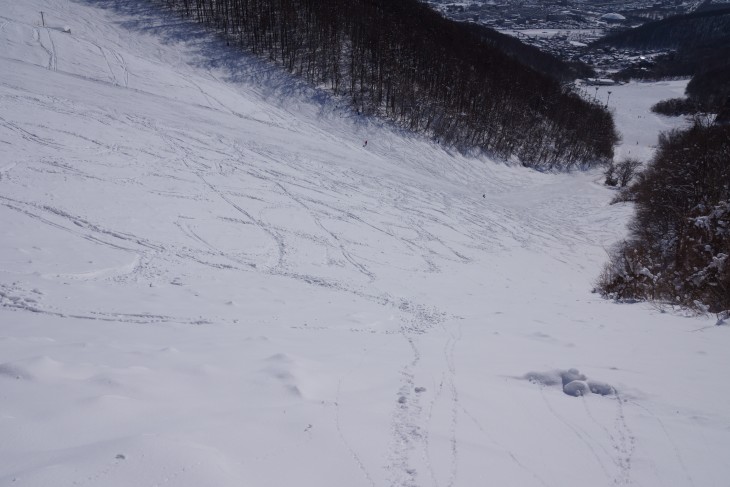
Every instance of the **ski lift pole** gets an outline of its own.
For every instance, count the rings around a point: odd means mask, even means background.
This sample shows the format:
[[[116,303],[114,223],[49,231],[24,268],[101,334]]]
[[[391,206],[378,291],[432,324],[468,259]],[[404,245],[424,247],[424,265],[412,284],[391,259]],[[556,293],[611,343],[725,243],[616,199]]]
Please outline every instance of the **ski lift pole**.
[[[44,14],[43,10],[42,12],[41,10],[40,13],[42,21],[42,26],[45,27]]]

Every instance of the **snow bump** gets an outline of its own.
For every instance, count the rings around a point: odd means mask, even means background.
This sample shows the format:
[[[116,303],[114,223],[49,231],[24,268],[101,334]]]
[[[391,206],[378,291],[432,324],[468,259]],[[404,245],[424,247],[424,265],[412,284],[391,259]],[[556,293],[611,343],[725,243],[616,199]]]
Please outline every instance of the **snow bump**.
[[[543,372],[528,372],[521,378],[543,386],[561,386],[564,393],[569,396],[576,397],[584,396],[592,393],[603,396],[613,395],[617,392],[614,387],[606,383],[600,381],[590,380],[576,368],[572,368],[565,370],[560,369]]]

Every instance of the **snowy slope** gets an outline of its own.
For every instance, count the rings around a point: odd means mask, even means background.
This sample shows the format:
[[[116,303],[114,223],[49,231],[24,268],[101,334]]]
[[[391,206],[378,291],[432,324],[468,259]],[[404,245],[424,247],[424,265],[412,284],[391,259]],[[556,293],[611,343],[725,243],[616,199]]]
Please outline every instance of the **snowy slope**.
[[[0,0],[0,481],[0,485],[179,486],[475,486],[725,485],[730,472],[725,453],[730,449],[730,387],[726,379],[728,330],[710,319],[687,318],[643,304],[613,305],[590,292],[609,246],[623,235],[631,207],[607,205],[613,194],[602,186],[600,173],[551,175],[445,152],[439,146],[349,115],[335,101],[209,39],[196,28],[135,1]],[[615,388],[616,394],[570,397],[549,379],[570,367]],[[612,88],[618,112],[649,95],[644,84]],[[638,142],[646,155],[658,129],[671,121],[648,116]],[[523,379],[529,371],[543,383]],[[48,28],[38,26],[42,9]]]

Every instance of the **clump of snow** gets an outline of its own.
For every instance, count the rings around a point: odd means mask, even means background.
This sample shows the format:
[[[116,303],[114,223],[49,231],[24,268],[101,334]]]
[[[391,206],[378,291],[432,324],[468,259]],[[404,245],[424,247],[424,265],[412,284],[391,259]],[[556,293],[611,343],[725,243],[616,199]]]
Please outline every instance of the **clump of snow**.
[[[73,369],[79,368],[69,367],[62,363],[47,356],[39,356],[0,364],[0,376],[4,376],[22,380],[41,380],[52,381],[59,378],[68,377],[74,377],[77,375]]]
[[[551,386],[559,384],[562,384],[561,371],[555,370],[557,371],[539,372],[529,372],[522,377],[531,382],[547,386]]]
[[[585,375],[581,374],[579,370],[574,368],[572,368],[565,371],[560,372],[561,379],[563,386],[564,386],[571,382],[576,381],[582,381],[586,380]]]
[[[590,380],[576,368],[564,370],[558,369],[545,372],[527,372],[522,378],[531,382],[539,384],[543,386],[562,386],[562,391],[566,394],[574,397],[583,396],[592,393],[604,396],[615,394],[615,390],[613,386],[600,381]]]
[[[582,380],[573,380],[563,386],[563,392],[568,395],[576,397],[582,396],[587,394],[590,390],[588,384]]]
[[[601,395],[603,396],[612,395],[615,393],[615,389],[610,385],[602,382],[594,381],[588,381],[587,383],[589,388],[592,393]]]

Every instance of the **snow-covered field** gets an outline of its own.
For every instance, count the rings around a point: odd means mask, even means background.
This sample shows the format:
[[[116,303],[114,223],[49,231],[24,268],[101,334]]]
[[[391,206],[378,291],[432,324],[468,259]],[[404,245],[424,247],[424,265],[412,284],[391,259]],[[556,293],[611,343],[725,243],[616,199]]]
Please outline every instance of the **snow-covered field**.
[[[657,143],[657,133],[667,131],[677,127],[682,118],[668,117],[651,112],[651,108],[657,101],[673,98],[683,98],[689,79],[647,83],[641,82],[631,82],[625,85],[615,86],[586,86],[585,90],[589,96],[595,96],[599,101],[607,103],[622,134],[622,144],[616,148],[615,159],[634,158],[644,161],[650,160]]]
[[[617,305],[590,293],[610,245],[622,237],[631,207],[607,205],[613,194],[602,186],[601,173],[545,174],[446,152],[440,146],[349,115],[324,94],[305,89],[269,66],[233,52],[179,19],[158,14],[144,2],[100,0],[0,0],[0,453],[0,485],[25,486],[478,486],[720,486],[730,479],[730,384],[727,380],[729,331],[708,318],[688,318],[644,304]],[[633,112],[649,98],[662,99],[676,86],[613,86],[611,100],[624,131],[625,152],[646,156],[659,128],[678,122]],[[572,397],[562,392],[560,372],[575,368],[604,393]]]

